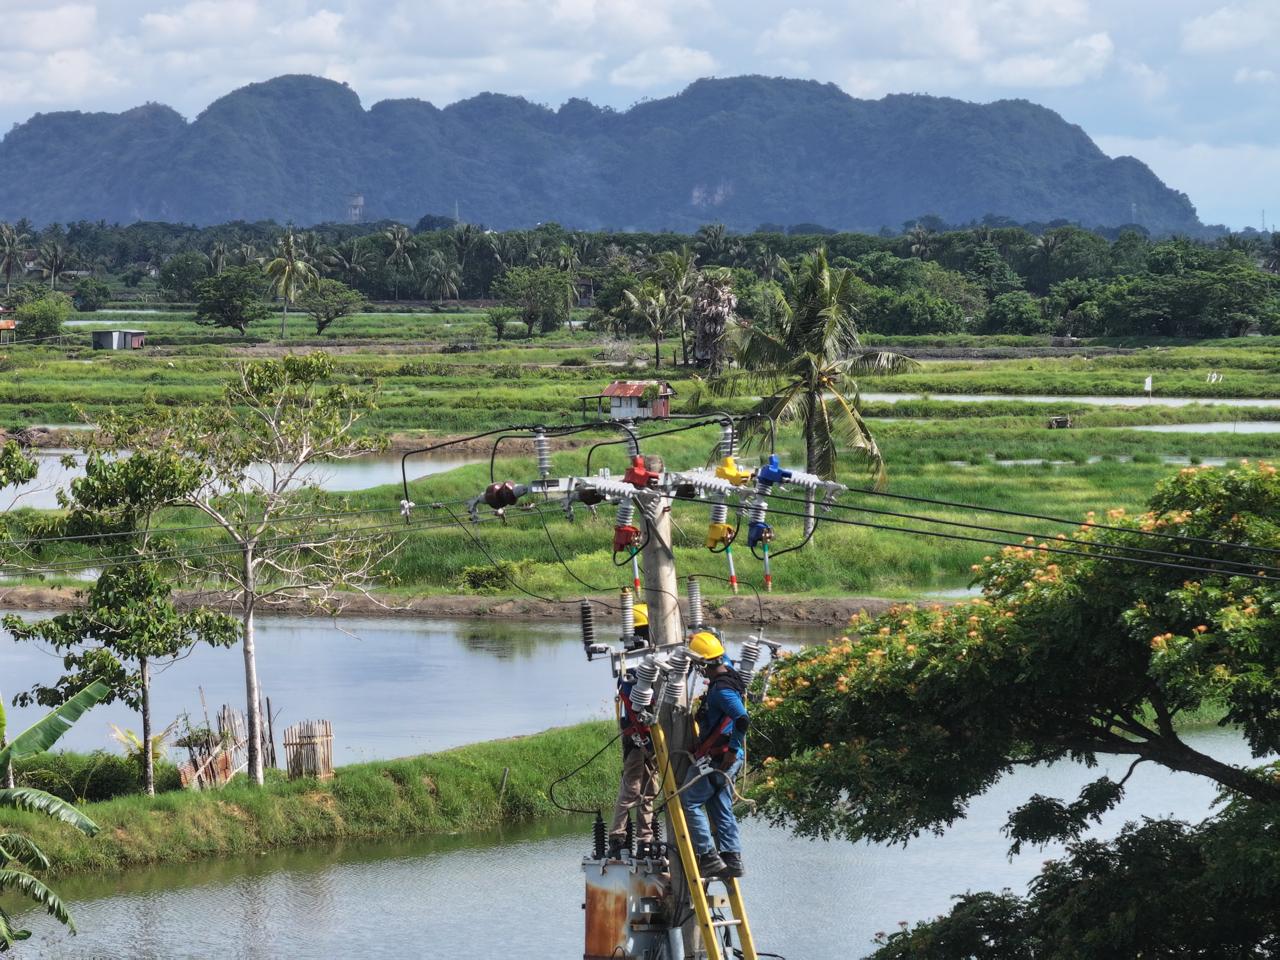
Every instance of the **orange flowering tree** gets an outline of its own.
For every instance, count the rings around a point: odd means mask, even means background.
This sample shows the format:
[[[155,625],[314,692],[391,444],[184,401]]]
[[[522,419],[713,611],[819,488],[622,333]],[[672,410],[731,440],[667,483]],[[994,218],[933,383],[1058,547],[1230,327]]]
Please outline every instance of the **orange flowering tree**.
[[[1029,541],[987,558],[973,570],[983,596],[952,606],[898,606],[879,618],[855,617],[838,641],[787,657],[752,725],[755,748],[767,754],[757,794],[762,815],[806,835],[904,842],[926,831],[939,832],[965,814],[967,803],[1017,766],[1074,758],[1089,764],[1107,753],[1157,765],[1210,778],[1224,789],[1236,818],[1241,804],[1280,828],[1280,770],[1272,763],[1239,768],[1193,748],[1179,733],[1179,715],[1210,708],[1242,733],[1257,758],[1280,750],[1280,585],[1239,575],[1279,567],[1280,519],[1280,480],[1269,464],[1242,463],[1234,469],[1188,468],[1160,484],[1141,516],[1112,511],[1057,540]],[[1070,855],[1080,855],[1083,832],[1122,797],[1125,778],[1097,778],[1073,798],[1033,797],[1011,814],[1006,830],[1014,848],[1060,839],[1077,842]],[[884,956],[953,956],[934,944],[926,950]],[[967,907],[971,913],[1000,905],[999,899]],[[1018,901],[1013,912],[1032,910]]]

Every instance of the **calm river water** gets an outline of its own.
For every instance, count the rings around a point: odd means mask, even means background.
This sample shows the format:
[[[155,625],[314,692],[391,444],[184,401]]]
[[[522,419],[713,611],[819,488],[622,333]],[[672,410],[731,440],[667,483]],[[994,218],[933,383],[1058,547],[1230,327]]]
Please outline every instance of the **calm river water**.
[[[372,958],[573,958],[581,955],[581,857],[590,845],[587,822],[564,822],[470,837],[334,845],[244,859],[133,871],[122,876],[69,878],[59,883],[82,931],[72,939],[41,915],[24,918],[38,936],[15,956],[73,958],[326,958],[353,955]],[[340,762],[424,751],[605,715],[611,707],[607,666],[585,663],[573,626],[390,620],[346,621],[347,636],[325,621],[275,619],[263,624],[260,667],[282,724],[314,715],[333,719]],[[1022,888],[1049,853],[1034,850],[1010,860],[999,830],[1008,809],[1035,792],[1067,797],[1100,772],[1067,763],[1014,773],[972,804],[969,817],[942,837],[926,837],[905,847],[800,841],[754,821],[746,827],[748,905],[760,948],[797,960],[843,960],[865,954],[875,933],[943,912],[952,895],[971,889]],[[1143,814],[1199,818],[1209,811],[1215,791],[1197,778],[1138,767],[1124,803],[1097,830],[1103,836]],[[202,651],[157,678],[157,714],[162,724],[179,709],[199,709],[194,684],[203,682],[211,705],[240,700],[240,659],[236,651]],[[9,643],[3,651],[5,694],[56,670],[47,654]],[[67,746],[105,746],[107,719],[132,722],[123,712],[99,707],[74,728]],[[1200,748],[1233,762],[1247,762],[1247,751],[1233,732],[1207,731],[1191,737]]]
[[[261,617],[258,622],[258,669],[265,694],[271,698],[277,742],[283,727],[302,719],[328,718],[333,723],[335,762],[346,763],[428,752],[469,743],[532,732],[614,713],[608,663],[584,660],[577,625],[493,620],[457,621],[394,618],[329,620],[291,617]],[[153,709],[157,731],[186,710],[195,722],[203,719],[199,690],[202,686],[211,715],[224,703],[244,704],[243,661],[239,649],[217,650],[205,647],[157,672],[153,682]],[[15,643],[0,630],[0,691],[9,703],[13,694],[38,682],[50,682],[60,676],[60,660],[41,646]],[[118,705],[96,707],[59,742],[67,750],[116,749],[108,723],[138,730],[137,715]],[[769,635],[792,642],[817,641],[831,636],[831,629],[777,629]],[[20,730],[43,714],[40,708],[9,709],[10,729]],[[747,637],[745,628],[726,631],[732,646]]]
[[[0,507],[9,508],[58,509],[57,490],[66,490],[71,481],[83,474],[84,454],[66,449],[43,449],[35,452],[38,471],[36,478],[29,483],[0,492]],[[344,492],[401,482],[402,457],[398,455],[379,455],[317,464],[301,475],[327,491]],[[408,462],[410,480],[443,472],[478,461],[475,457],[453,457],[418,455]],[[62,461],[69,454],[75,460],[71,466],[65,466]]]
[[[25,916],[38,938],[15,955],[45,958],[327,958],[357,955],[366,958],[526,958],[572,960],[582,952],[582,877],[578,863],[589,847],[589,821],[579,820],[456,838],[344,844],[243,859],[132,871],[122,876],[69,878],[58,885],[82,932],[72,939],[41,915]],[[904,847],[796,840],[786,833],[749,820],[743,831],[749,874],[743,886],[758,947],[795,960],[846,960],[868,953],[874,933],[945,911],[954,893],[1009,887],[1020,891],[1056,847],[1009,859],[999,829],[1009,808],[1036,792],[1064,797],[1101,772],[1060,764],[1012,774],[971,806],[970,816],[942,837],[926,837]],[[1214,791],[1195,778],[1139,767],[1129,785],[1128,798],[1095,833],[1110,835],[1127,819],[1167,813],[1198,819],[1209,810]],[[1232,733],[1211,732],[1190,738],[1201,748],[1228,759],[1245,760],[1243,745]],[[1118,777],[1125,765],[1108,770]]]

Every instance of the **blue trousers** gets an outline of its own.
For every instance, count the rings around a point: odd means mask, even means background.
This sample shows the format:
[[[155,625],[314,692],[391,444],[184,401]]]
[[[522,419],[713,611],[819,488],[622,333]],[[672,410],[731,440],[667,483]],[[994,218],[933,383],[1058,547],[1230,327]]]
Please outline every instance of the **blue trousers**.
[[[744,762],[739,756],[725,771],[717,769],[682,792],[681,799],[695,851],[699,856],[716,849],[718,838],[720,851],[738,853],[742,852],[738,825],[733,813],[733,795],[732,784]],[[699,773],[697,766],[691,766],[686,775],[685,784],[698,777]],[[715,824],[715,837],[711,831],[711,821]]]

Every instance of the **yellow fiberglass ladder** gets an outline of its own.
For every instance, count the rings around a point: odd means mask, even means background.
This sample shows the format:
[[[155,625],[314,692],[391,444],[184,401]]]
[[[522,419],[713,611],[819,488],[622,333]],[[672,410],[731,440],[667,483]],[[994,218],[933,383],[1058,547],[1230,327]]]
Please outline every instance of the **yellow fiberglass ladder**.
[[[659,724],[653,724],[651,732],[656,762],[662,778],[661,785],[672,827],[673,841],[680,857],[694,913],[697,920],[708,960],[735,960],[725,951],[723,936],[725,929],[736,935],[741,960],[758,960],[739,885],[737,878],[703,878],[698,869],[697,860],[683,807],[678,798],[678,788],[670,759],[664,732]],[[727,894],[723,897],[710,893],[707,887],[716,879],[723,881]],[[728,914],[722,913],[727,906]]]

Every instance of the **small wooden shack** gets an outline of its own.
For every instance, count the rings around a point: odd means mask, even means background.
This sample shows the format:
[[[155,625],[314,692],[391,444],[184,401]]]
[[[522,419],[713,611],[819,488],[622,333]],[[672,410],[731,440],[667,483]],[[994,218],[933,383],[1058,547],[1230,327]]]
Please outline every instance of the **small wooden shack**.
[[[16,341],[16,321],[13,316],[13,312],[10,308],[0,307],[0,344],[10,344]]]
[[[122,350],[131,349],[142,349],[145,345],[145,332],[137,330],[93,330],[92,335],[92,345],[94,349]]]
[[[584,417],[589,413],[589,401],[596,400],[596,419],[602,419],[605,413],[604,401],[608,400],[608,414],[610,419],[667,419],[670,415],[670,399],[676,393],[668,382],[652,380],[640,381],[619,381],[612,383],[599,394],[581,397]]]

